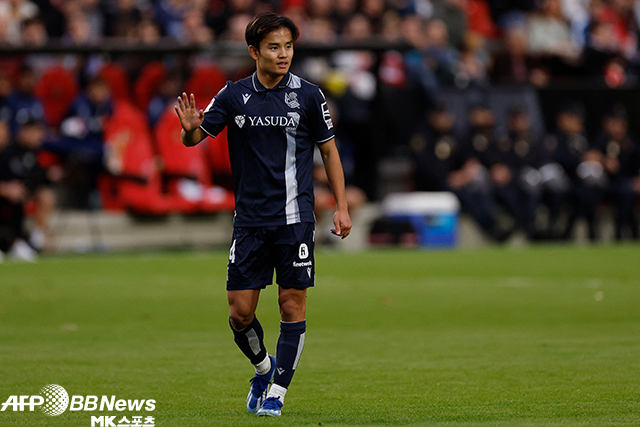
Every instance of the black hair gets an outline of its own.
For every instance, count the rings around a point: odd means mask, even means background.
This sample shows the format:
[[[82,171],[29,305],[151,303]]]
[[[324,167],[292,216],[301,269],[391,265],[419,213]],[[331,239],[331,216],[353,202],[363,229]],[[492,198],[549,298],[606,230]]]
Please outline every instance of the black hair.
[[[32,116],[29,116],[25,122],[21,124],[20,128],[23,129],[23,128],[36,127],[43,127],[44,125],[42,121]]]
[[[255,16],[249,24],[247,25],[245,33],[245,39],[248,46],[253,46],[259,49],[260,44],[266,35],[281,28],[286,28],[290,30],[294,43],[299,36],[299,30],[292,20],[290,18],[271,12],[267,12]]]

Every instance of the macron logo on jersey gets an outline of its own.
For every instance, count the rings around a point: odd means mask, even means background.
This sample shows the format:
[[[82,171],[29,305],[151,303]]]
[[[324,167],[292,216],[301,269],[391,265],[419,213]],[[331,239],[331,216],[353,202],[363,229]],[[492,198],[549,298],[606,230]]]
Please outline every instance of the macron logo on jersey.
[[[246,104],[251,96],[251,94],[247,93],[246,93],[242,95],[244,105],[245,104]]]

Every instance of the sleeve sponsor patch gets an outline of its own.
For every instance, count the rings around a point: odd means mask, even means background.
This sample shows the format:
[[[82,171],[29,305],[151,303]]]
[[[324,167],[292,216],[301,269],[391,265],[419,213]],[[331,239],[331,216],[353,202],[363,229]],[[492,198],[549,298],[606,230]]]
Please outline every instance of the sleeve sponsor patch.
[[[328,129],[332,129],[333,125],[329,109],[327,102],[325,102],[321,104],[321,106],[322,112],[324,121],[325,121],[327,128]]]

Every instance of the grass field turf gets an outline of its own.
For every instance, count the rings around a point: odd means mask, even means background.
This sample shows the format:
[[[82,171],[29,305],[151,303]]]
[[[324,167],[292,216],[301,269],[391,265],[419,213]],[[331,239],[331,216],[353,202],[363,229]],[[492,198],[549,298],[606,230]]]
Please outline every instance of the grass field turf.
[[[60,384],[72,395],[115,395],[120,399],[156,399],[155,412],[68,412],[53,418],[37,412],[0,412],[0,426],[89,426],[93,415],[153,415],[157,426],[269,426],[336,425],[517,426],[640,426],[640,246],[599,246],[586,248],[566,247],[537,247],[515,251],[497,248],[468,251],[437,252],[390,250],[353,254],[317,252],[317,287],[309,292],[307,341],[302,359],[280,419],[263,419],[247,413],[244,406],[252,369],[233,342],[228,326],[224,283],[227,253],[177,253],[52,257],[35,264],[0,264],[0,404],[11,395],[33,395],[48,383]],[[257,312],[265,330],[267,348],[273,352],[278,331],[276,289],[272,286],[264,292]]]

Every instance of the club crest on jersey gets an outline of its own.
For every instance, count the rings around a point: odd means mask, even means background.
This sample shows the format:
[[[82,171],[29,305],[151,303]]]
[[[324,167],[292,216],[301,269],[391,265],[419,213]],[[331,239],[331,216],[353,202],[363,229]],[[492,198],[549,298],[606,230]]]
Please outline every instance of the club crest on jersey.
[[[239,128],[241,128],[244,126],[245,122],[245,116],[243,115],[238,115],[235,117],[235,121]]]
[[[285,93],[284,102],[291,108],[298,108],[300,107],[300,103],[298,101],[297,97],[297,93],[293,92],[288,92],[290,93]]]

